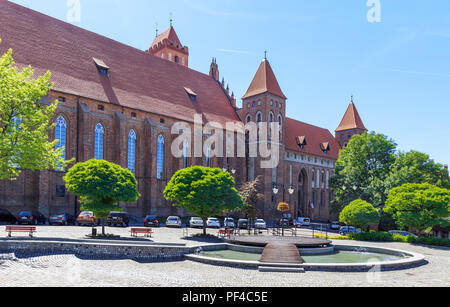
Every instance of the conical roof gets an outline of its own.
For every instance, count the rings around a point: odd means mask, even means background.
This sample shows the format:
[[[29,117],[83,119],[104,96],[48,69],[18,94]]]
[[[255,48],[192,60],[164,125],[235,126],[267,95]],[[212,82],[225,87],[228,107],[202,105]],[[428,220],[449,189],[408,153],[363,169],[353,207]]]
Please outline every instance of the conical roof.
[[[336,130],[336,132],[355,129],[360,129],[366,131],[367,131],[361,119],[354,103],[352,102],[351,102],[339,126]]]
[[[261,94],[265,93],[269,93],[279,97],[283,99],[287,99],[283,93],[280,87],[272,69],[267,59],[264,59],[258,69],[251,84],[243,98],[244,99]]]

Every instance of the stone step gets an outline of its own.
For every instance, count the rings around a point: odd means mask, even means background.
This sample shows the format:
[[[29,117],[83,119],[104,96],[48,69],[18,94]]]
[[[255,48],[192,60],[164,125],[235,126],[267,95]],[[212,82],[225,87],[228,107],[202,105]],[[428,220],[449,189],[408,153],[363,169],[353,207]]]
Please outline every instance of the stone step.
[[[305,273],[305,272],[304,268],[294,267],[287,267],[263,266],[259,266],[259,272],[272,273]]]

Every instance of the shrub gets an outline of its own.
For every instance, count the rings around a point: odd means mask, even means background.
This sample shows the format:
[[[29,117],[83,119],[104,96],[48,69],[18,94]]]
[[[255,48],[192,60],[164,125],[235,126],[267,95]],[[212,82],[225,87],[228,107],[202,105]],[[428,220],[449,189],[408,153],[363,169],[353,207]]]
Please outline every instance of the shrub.
[[[370,204],[365,201],[359,199],[354,201],[344,208],[340,215],[340,222],[349,225],[353,225],[358,226],[362,228],[366,228],[371,225],[379,223],[380,219],[380,213]]]

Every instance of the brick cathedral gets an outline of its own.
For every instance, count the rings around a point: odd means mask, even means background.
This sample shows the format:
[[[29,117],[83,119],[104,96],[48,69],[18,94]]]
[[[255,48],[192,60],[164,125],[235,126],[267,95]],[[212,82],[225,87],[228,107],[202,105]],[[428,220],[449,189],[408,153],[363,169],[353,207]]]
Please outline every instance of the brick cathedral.
[[[13,48],[13,56],[19,68],[30,65],[35,69],[35,74],[41,75],[50,69],[54,88],[42,99],[42,103],[58,100],[59,105],[54,117],[55,127],[48,137],[60,140],[58,146],[65,147],[65,157],[81,162],[94,158],[108,160],[130,169],[137,178],[141,197],[136,204],[123,204],[126,211],[139,216],[150,214],[162,216],[175,214],[184,215],[163,198],[163,191],[168,181],[177,170],[190,165],[200,165],[224,168],[232,173],[238,186],[261,175],[261,193],[265,196],[258,207],[265,218],[275,217],[277,204],[282,201],[289,202],[293,217],[304,216],[323,221],[331,219],[328,208],[334,194],[328,183],[340,150],[354,134],[362,134],[366,129],[352,100],[334,136],[328,130],[286,117],[287,100],[267,59],[262,61],[242,100],[242,108],[238,107],[234,95],[221,79],[216,59],[212,60],[209,75],[189,69],[189,49],[181,43],[173,27],[156,37],[148,50],[142,51],[10,2],[0,0],[0,54]],[[270,146],[279,146],[280,164],[274,169],[259,168],[259,158],[207,158],[173,157],[171,153],[171,141],[179,135],[171,135],[172,124],[181,121],[193,126],[194,114],[201,114],[204,122],[216,122],[224,125],[228,122],[279,122],[281,126],[280,142]],[[79,204],[76,197],[65,190],[62,171],[53,170],[37,172],[24,171],[16,181],[0,181],[0,206],[16,214],[23,209],[37,209],[46,214],[64,212],[75,214],[79,213]]]

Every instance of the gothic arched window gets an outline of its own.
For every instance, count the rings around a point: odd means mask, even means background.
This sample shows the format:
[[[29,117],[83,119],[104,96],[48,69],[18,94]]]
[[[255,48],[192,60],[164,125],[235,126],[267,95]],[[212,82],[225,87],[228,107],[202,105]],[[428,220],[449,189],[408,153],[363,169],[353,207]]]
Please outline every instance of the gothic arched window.
[[[56,149],[60,149],[61,147],[63,150],[62,157],[65,161],[66,155],[66,135],[67,125],[65,119],[61,116],[59,116],[56,121],[55,126],[55,139],[59,141],[58,142],[56,146],[55,145]]]
[[[136,134],[134,130],[129,131],[128,142],[128,169],[134,174],[135,174],[136,168],[136,142],[137,138]]]
[[[157,142],[157,179],[163,179],[164,169],[164,147],[165,141],[163,136],[161,135],[159,135]]]
[[[99,123],[96,125],[95,132],[95,143],[94,154],[94,158],[99,160],[103,159],[103,144],[104,130],[103,126]]]

